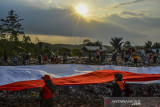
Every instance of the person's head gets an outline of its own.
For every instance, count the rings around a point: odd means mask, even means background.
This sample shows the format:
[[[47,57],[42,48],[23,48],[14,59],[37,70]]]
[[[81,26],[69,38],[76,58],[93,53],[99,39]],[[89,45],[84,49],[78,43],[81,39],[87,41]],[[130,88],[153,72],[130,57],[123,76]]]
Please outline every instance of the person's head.
[[[123,74],[117,73],[114,75],[114,80],[117,81],[122,81],[123,76],[121,75]]]
[[[50,76],[46,74],[47,75],[45,75],[42,77],[40,78],[44,80],[44,82],[52,79],[51,78]]]

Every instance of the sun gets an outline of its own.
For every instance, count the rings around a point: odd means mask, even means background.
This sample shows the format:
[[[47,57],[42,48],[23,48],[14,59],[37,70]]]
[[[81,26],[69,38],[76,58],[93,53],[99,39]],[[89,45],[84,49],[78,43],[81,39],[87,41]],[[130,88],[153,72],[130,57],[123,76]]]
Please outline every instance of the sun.
[[[83,16],[85,16],[87,13],[87,9],[86,5],[82,4],[80,6],[79,4],[76,8],[76,12]]]

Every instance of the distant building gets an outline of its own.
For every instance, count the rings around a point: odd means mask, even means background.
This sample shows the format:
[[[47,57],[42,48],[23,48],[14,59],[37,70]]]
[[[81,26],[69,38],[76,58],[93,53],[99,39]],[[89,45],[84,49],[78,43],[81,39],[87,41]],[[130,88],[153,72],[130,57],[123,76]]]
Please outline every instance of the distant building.
[[[105,53],[109,50],[108,49],[102,46],[103,47],[99,46],[85,46],[82,48],[83,52],[83,56],[88,56],[89,55],[89,51],[90,51],[92,55],[96,55],[97,50],[99,50],[101,52]]]

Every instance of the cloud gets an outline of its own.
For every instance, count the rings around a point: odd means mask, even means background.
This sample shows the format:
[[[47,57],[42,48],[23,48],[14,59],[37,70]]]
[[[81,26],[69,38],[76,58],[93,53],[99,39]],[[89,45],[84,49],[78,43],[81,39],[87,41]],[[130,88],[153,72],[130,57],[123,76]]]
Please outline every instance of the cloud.
[[[112,23],[108,22],[101,22],[93,20],[87,21],[82,17],[70,14],[73,12],[71,10],[63,9],[65,10],[57,9],[50,9],[52,10],[44,11],[32,11],[33,13],[31,18],[30,19],[26,19],[26,22],[24,23],[27,33],[34,34],[53,35],[57,35],[75,37],[89,37],[94,38],[98,40],[102,40],[104,42],[109,42],[110,38],[114,36],[124,37],[125,39],[134,40],[136,36],[140,41],[140,38],[146,37],[146,35],[138,34],[139,33],[130,32],[123,28]]]
[[[120,15],[122,17],[144,17],[148,16],[149,12],[150,11],[125,11],[125,10],[121,12]]]
[[[147,2],[145,2],[143,1],[149,1],[147,0],[134,0],[132,1],[120,3],[117,4],[116,1],[114,4],[104,7],[100,8],[101,11],[103,11],[103,16],[111,16],[115,14],[120,15],[124,17],[143,17],[148,15],[148,17],[151,11],[147,10],[149,9],[145,10],[145,5],[148,5]],[[140,4],[141,6],[136,5],[136,6],[134,5],[133,7],[133,4]],[[122,8],[125,6],[127,6],[126,8]],[[145,3],[141,3],[143,2],[144,2]],[[137,7],[139,8],[136,8]]]
[[[132,17],[124,18],[118,15],[113,15],[109,17],[106,17],[106,20],[109,20],[119,25],[119,26],[123,26],[127,27],[124,29],[128,28],[132,29],[136,31],[148,31],[152,29],[160,28],[160,18],[156,18],[144,17]]]
[[[17,7],[21,7],[22,9],[27,7],[30,8],[35,8],[44,9],[55,8],[59,8],[61,7],[57,5],[56,2],[55,2],[52,0],[14,0],[14,3],[13,0],[2,0],[4,1],[1,0],[1,2],[0,6],[7,8],[15,8],[16,10]]]
[[[106,20],[102,22],[94,20],[87,21],[85,18],[80,16],[75,13],[74,14],[73,8],[65,8],[65,9],[53,7],[51,8],[42,8],[26,5],[20,4],[22,5],[16,4],[14,4],[14,6],[9,5],[5,5],[5,6],[6,7],[1,9],[1,3],[0,6],[0,12],[2,16],[0,16],[0,18],[4,18],[10,9],[14,9],[19,16],[24,19],[23,24],[24,29],[26,34],[47,35],[47,39],[52,39],[48,37],[56,35],[66,37],[73,37],[88,38],[92,38],[95,40],[100,40],[105,44],[109,44],[110,39],[115,36],[122,37],[126,40],[133,41],[133,43],[137,44],[144,43],[141,41],[146,41],[150,38],[149,34],[145,33],[145,31],[149,32],[151,28],[152,29],[160,27],[159,20],[159,19],[144,17],[143,13],[136,13],[128,11],[123,11],[122,15],[142,16],[141,18],[129,17],[127,18],[121,17],[117,15],[113,15],[109,17],[106,17]],[[152,36],[156,35],[155,32]],[[45,40],[47,40],[46,37]]]
[[[110,7],[111,8],[118,8],[122,6],[127,6],[135,4],[140,2],[147,1],[145,0],[134,0],[132,1],[126,2],[118,4],[116,4]]]
[[[144,17],[134,17],[124,18],[120,16],[116,15],[113,15],[109,17],[106,17],[106,20],[108,20],[117,25],[118,26],[120,26],[126,30],[126,31],[131,32],[137,33],[137,37],[138,36],[141,34],[141,35],[145,35],[147,36],[143,36],[133,38],[133,41],[137,40],[135,39],[138,38],[142,41],[140,42],[143,42],[149,40],[155,41],[159,42],[158,41],[160,38],[158,35],[160,34],[160,18],[156,18]]]

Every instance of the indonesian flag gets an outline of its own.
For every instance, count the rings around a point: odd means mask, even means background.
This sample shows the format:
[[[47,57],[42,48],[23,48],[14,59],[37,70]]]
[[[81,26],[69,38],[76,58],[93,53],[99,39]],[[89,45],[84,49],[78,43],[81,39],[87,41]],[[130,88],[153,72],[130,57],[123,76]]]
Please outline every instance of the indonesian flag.
[[[53,84],[56,85],[78,85],[91,84],[95,84],[113,81],[114,79],[114,74],[119,73],[123,74],[123,81],[129,82],[144,83],[160,83],[160,68],[159,66],[155,67],[128,67],[109,65],[92,65],[72,64],[52,64],[48,65],[41,65],[21,66],[0,66],[0,90],[6,90],[10,91],[27,89],[32,88],[38,88],[43,86],[44,84],[43,80],[40,78],[46,74],[47,74],[51,76]]]

